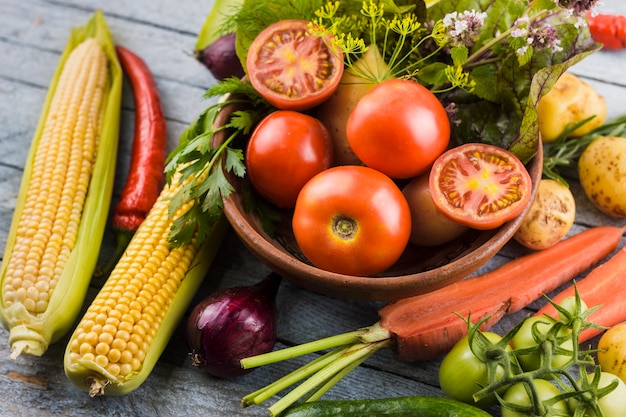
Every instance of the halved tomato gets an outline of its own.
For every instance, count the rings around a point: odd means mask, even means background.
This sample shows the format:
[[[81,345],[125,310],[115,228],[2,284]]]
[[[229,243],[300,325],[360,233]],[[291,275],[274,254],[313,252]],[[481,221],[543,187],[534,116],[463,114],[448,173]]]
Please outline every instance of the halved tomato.
[[[267,27],[253,41],[248,52],[246,61],[248,76],[253,87],[272,105],[280,109],[296,110],[300,111],[312,108],[326,100],[336,89],[343,73],[344,65],[342,52],[337,48],[333,48],[330,38],[317,36],[309,32],[309,23],[305,20],[282,20]]]
[[[479,143],[469,143],[451,149],[442,154],[434,163],[430,173],[429,186],[435,204],[441,213],[453,220],[475,229],[483,230],[495,228],[519,215],[530,201],[531,197],[532,183],[531,177],[522,162],[509,151],[494,145]]]

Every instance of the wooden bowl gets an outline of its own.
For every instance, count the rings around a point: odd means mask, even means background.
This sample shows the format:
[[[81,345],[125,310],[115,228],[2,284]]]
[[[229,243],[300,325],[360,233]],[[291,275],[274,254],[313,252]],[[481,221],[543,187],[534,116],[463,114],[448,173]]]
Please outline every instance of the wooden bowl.
[[[385,272],[373,277],[352,276],[325,271],[310,264],[299,250],[292,231],[290,211],[282,211],[280,221],[273,236],[265,232],[257,215],[246,210],[245,198],[251,189],[246,178],[239,178],[227,172],[227,177],[235,190],[224,202],[224,212],[232,227],[241,240],[258,259],[274,271],[295,284],[311,291],[333,297],[351,299],[389,301],[429,292],[462,279],[478,269],[493,257],[515,234],[528,210],[530,205],[516,218],[496,229],[484,231],[470,230],[452,242],[435,247],[421,247],[409,245],[399,260]],[[534,198],[542,172],[543,156],[540,145],[539,152],[527,166],[533,181],[531,202]],[[229,106],[223,109],[215,121],[218,126],[226,122],[234,108]],[[225,138],[228,132],[221,132],[213,137],[213,144],[220,144]]]

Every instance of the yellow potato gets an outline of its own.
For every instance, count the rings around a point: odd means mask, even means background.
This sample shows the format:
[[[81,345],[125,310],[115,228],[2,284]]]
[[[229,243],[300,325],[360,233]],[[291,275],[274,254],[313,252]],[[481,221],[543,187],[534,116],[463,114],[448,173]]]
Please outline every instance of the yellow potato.
[[[514,236],[515,240],[524,246],[536,250],[540,250],[548,248],[559,242],[568,233],[574,222],[576,210],[576,205],[574,197],[570,189],[556,181],[548,179],[542,179],[539,184],[536,198],[520,227]]]
[[[599,351],[597,355],[598,363],[603,371],[608,372],[619,377],[619,378],[626,381],[626,322],[622,322],[606,330],[601,337],[598,343],[598,347]]]
[[[585,193],[592,203],[601,211],[613,217],[620,218],[626,218],[626,138],[616,137],[600,137],[592,142],[583,152],[578,161],[578,169],[580,182]]]
[[[539,120],[539,124],[543,142],[552,142],[571,124],[577,123],[595,114],[594,118],[571,133],[568,137],[579,137],[602,125],[605,121],[607,116],[607,107],[605,99],[590,85],[571,73],[563,73],[548,93],[541,98],[537,108]]]

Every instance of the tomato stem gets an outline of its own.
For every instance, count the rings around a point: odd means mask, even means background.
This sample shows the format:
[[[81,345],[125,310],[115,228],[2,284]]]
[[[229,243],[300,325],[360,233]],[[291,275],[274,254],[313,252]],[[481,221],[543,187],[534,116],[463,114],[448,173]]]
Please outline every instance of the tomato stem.
[[[356,221],[352,218],[348,217],[344,215],[337,215],[333,220],[332,229],[335,235],[344,240],[348,240],[353,239],[356,234],[358,230],[358,225]]]

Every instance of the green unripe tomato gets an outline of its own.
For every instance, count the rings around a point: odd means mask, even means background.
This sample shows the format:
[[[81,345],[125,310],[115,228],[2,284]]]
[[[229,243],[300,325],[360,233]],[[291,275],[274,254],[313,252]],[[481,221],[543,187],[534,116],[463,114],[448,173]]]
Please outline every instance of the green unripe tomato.
[[[526,319],[512,340],[513,350],[529,348],[538,345],[533,336],[532,328],[535,324],[538,330],[543,334],[547,333],[551,326],[551,324],[546,318],[538,316],[534,316]],[[541,365],[541,355],[538,353],[528,353],[530,354],[518,355],[518,359],[522,368],[526,371],[532,371],[538,369]],[[571,357],[570,355],[553,355],[552,360],[552,367],[558,367],[565,365]],[[567,339],[561,345],[564,349],[571,350],[573,346],[571,339]]]
[[[532,407],[532,402],[524,383],[516,383],[506,390],[503,397],[504,401],[517,405],[527,407]],[[533,382],[536,388],[539,399],[542,403],[561,394],[561,391],[553,384],[547,380],[539,379],[534,379]],[[515,411],[508,407],[502,404],[501,411],[501,417],[533,417],[534,414],[527,412],[521,412]],[[567,415],[569,410],[566,401],[561,400],[550,406],[554,413],[544,415]]]
[[[602,388],[617,380],[619,385],[612,391],[598,400],[598,404],[603,415],[603,417],[622,417],[626,416],[626,383],[617,376],[607,372],[602,372],[599,380],[598,388]],[[578,405],[578,400],[575,398],[570,398],[568,402],[569,409],[572,414],[572,416]],[[598,417],[591,411],[587,411],[584,417]],[[593,375],[589,375],[589,380],[593,379]]]
[[[474,402],[473,395],[488,384],[488,372],[486,364],[476,357],[470,348],[468,335],[457,342],[444,358],[439,368],[439,381],[441,389],[445,394],[454,399],[483,408],[487,408],[496,403],[496,399],[495,395],[484,399],[478,402]],[[482,332],[492,343],[496,343],[501,340],[501,336],[495,333],[489,332]],[[502,376],[504,372],[503,368],[498,368],[499,372],[497,376]]]

